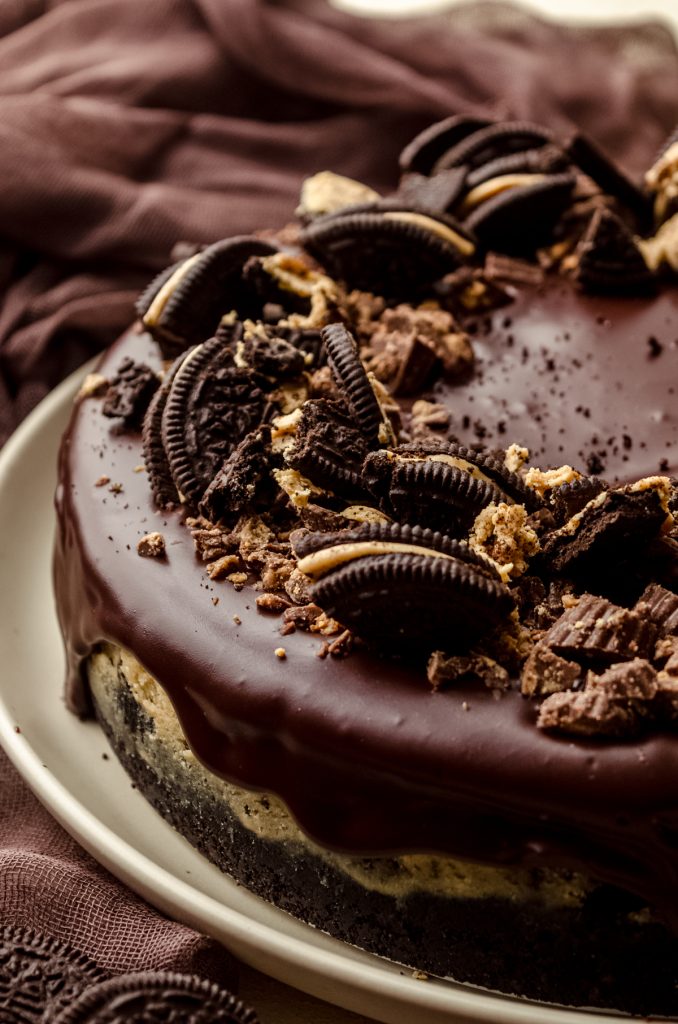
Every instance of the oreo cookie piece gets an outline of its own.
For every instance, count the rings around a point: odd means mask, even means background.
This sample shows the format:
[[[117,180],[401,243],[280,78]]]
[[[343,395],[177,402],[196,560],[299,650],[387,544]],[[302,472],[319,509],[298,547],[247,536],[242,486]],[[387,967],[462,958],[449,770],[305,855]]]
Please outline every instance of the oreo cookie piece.
[[[471,230],[485,249],[491,249],[514,256],[529,256],[534,254],[535,250],[551,240],[556,223],[570,203],[576,180],[572,174],[537,175],[533,184],[518,184],[498,192],[479,204],[464,220],[464,226]]]
[[[650,227],[652,217],[652,203],[648,194],[632,182],[621,170],[592,140],[578,131],[572,135],[561,144],[572,162],[598,185],[604,193],[614,197],[624,207],[633,213],[641,228]]]
[[[268,328],[264,334],[253,333],[246,336],[240,347],[239,358],[249,367],[267,377],[282,381],[300,376],[306,368],[306,362],[303,351],[284,337],[282,333],[278,333],[275,328]]]
[[[425,210],[401,209],[380,205],[371,209],[320,218],[302,231],[302,243],[332,274],[352,287],[386,296],[405,298],[448,273],[473,256],[476,246],[468,231],[448,217]]]
[[[486,119],[460,115],[454,115],[429,126],[416,136],[402,151],[399,158],[399,166],[403,174],[416,173],[423,175],[430,175],[437,161],[446,153],[473,133],[488,126],[492,123]]]
[[[576,514],[582,510],[588,503],[604,491],[610,486],[602,479],[595,477],[581,477],[560,486],[548,490],[545,495],[546,505],[553,515],[555,522],[558,527],[562,526]]]
[[[655,276],[648,266],[630,231],[619,217],[604,207],[600,207],[594,213],[576,250],[577,265],[575,275],[578,284],[586,291],[597,293],[625,294],[646,292],[654,287],[656,280]]]
[[[120,365],[107,390],[101,410],[105,416],[119,420],[122,427],[130,429],[139,429],[142,425],[145,413],[152,398],[160,384],[158,377],[147,365],[136,363],[130,358],[126,358]]]
[[[425,208],[433,212],[448,212],[452,210],[463,193],[466,182],[466,167],[450,168],[431,177],[416,173],[406,174],[401,180],[395,197],[404,204],[417,208]]]
[[[472,133],[450,148],[437,160],[433,168],[434,174],[452,167],[466,165],[471,171],[493,160],[510,154],[540,147],[554,142],[554,134],[538,125],[521,121],[492,123]]]
[[[364,433],[357,428],[354,417],[346,406],[334,400],[321,398],[306,401],[302,407],[300,419],[295,432],[293,445],[285,451],[285,462],[321,488],[326,488],[329,492],[349,498],[363,498],[369,495],[362,480],[362,468],[369,446]]]
[[[513,609],[511,593],[498,578],[489,564],[484,564],[464,543],[413,527],[391,524],[346,531],[328,536],[316,535],[310,543],[314,549],[299,560],[298,570],[317,579],[310,591],[312,601],[358,635],[387,652],[402,653],[442,648],[448,651],[466,650],[481,635],[497,626]]]
[[[85,985],[91,985],[105,978],[106,974],[92,960],[67,945],[29,929],[6,926],[0,928],[0,1020],[9,1024],[42,1024],[70,1006]]]
[[[136,307],[143,324],[158,341],[165,358],[173,358],[189,346],[202,341],[214,334],[223,315],[235,309],[241,318],[256,315],[261,304],[255,289],[244,280],[243,269],[250,257],[274,254],[278,249],[271,244],[252,236],[240,236],[215,243],[162,272],[140,296]]]
[[[174,374],[162,415],[162,438],[173,481],[183,501],[192,507],[197,507],[205,491],[224,462],[248,433],[258,427],[269,418],[273,408],[265,389],[270,386],[268,381],[255,371],[237,366],[232,352],[217,337],[191,351]]]
[[[325,348],[329,367],[355,419],[356,426],[363,433],[370,444],[385,443],[392,435],[392,431],[382,411],[373,387],[361,361],[357,341],[343,324],[335,323],[322,328],[321,335]]]
[[[198,506],[200,514],[213,522],[234,518],[242,514],[270,508],[277,489],[271,473],[273,467],[270,426],[263,425],[248,434],[227,458],[207,488]]]
[[[466,188],[470,191],[494,179],[500,179],[518,174],[552,174],[569,168],[568,158],[558,146],[550,144],[544,146],[500,155],[466,173]]]
[[[119,976],[92,986],[66,1010],[56,1018],[50,1018],[53,1024],[259,1024],[255,1012],[226,990],[211,982],[197,976],[160,971],[148,971]]]

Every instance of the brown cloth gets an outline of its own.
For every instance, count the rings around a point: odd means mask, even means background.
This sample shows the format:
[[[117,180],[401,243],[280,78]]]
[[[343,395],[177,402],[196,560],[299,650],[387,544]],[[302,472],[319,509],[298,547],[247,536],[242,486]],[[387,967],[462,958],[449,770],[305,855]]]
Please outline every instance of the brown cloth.
[[[0,442],[59,379],[114,338],[132,320],[132,302],[149,277],[166,263],[177,240],[205,243],[263,226],[280,226],[292,215],[302,177],[328,167],[387,191],[396,185],[396,155],[413,134],[433,120],[460,111],[529,118],[557,127],[580,124],[639,174],[677,119],[678,55],[668,30],[650,24],[627,30],[565,30],[501,4],[477,4],[442,15],[403,21],[364,21],[315,3],[250,0],[15,0],[0,5],[0,412]],[[0,754],[0,1001],[24,970],[20,945],[64,943],[80,952],[73,992],[104,976],[152,968],[194,972],[225,985],[232,981],[224,955],[213,942],[162,917],[120,885],[66,836],[24,788],[4,757]],[[54,961],[51,978],[63,996],[65,971]]]
[[[581,124],[638,172],[677,119],[678,59],[669,31],[653,24],[618,30],[565,30],[499,3],[472,5],[443,15],[403,21],[362,20],[313,2],[269,3],[259,0],[17,0],[0,5],[0,295],[0,442],[61,377],[113,339],[132,318],[132,300],[151,275],[166,264],[177,240],[207,243],[228,235],[284,223],[293,211],[302,177],[328,167],[387,190],[396,184],[395,157],[404,143],[428,122],[461,110],[531,118],[555,126]]]

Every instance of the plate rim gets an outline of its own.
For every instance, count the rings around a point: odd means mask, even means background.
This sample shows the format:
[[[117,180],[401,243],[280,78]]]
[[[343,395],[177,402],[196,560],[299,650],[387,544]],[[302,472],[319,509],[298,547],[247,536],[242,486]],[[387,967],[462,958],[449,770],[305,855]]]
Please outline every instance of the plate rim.
[[[15,728],[14,717],[0,677],[0,745],[33,793],[66,831],[118,879],[136,891],[160,909],[204,933],[215,935],[208,924],[219,919],[224,933],[246,949],[254,949],[272,958],[276,968],[285,965],[295,968],[295,978],[265,969],[272,977],[316,995],[319,990],[311,984],[314,977],[346,986],[360,995],[434,1014],[463,1015],[464,1021],[491,1024],[614,1024],[628,1017],[604,1011],[570,1008],[541,1004],[440,979],[438,984],[425,985],[406,974],[385,971],[379,958],[374,955],[374,964],[358,962],[342,955],[340,939],[337,950],[318,948],[310,939],[314,931],[309,925],[309,940],[287,935],[266,922],[250,920],[246,914],[206,893],[161,866],[118,834],[80,802],[77,797],[42,761],[26,736]],[[12,499],[8,483],[22,454],[73,399],[84,376],[97,364],[94,358],[75,371],[46,396],[12,434],[0,452],[0,504]],[[329,995],[325,984],[321,998],[358,1013],[355,1000],[338,1000]],[[57,447],[58,439],[53,437],[49,452]],[[239,951],[235,955],[250,963]],[[305,982],[299,985],[298,971]],[[0,557],[4,545],[0,537]]]

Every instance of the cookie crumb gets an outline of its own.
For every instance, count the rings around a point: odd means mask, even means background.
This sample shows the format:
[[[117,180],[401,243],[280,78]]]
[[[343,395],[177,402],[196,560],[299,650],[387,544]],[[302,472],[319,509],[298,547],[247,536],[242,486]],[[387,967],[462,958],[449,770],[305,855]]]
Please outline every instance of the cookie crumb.
[[[99,488],[107,485],[110,481],[110,477],[106,475],[101,475],[95,482],[95,487]]]
[[[160,533],[156,531],[147,534],[140,538],[137,544],[137,551],[140,556],[160,559],[166,557],[166,549],[164,536]]]
[[[274,652],[276,657],[281,660],[285,660],[287,656],[286,648],[282,647],[277,647]]]

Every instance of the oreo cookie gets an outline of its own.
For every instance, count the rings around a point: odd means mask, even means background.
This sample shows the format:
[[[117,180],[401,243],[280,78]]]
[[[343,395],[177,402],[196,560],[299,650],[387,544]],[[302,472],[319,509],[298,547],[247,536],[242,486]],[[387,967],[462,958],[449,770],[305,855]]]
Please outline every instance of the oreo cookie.
[[[9,1024],[42,1024],[70,1006],[85,985],[92,985],[105,978],[106,974],[92,960],[67,945],[29,929],[6,926],[0,928],[0,1020]]]
[[[388,296],[406,297],[444,276],[472,257],[475,251],[475,242],[467,230],[445,215],[427,210],[395,208],[391,205],[376,205],[371,208],[320,218],[302,232],[302,243],[329,271],[352,287]]]
[[[263,425],[248,434],[229,455],[208,486],[200,501],[198,508],[201,515],[214,522],[232,519],[242,514],[270,508],[277,490],[271,472],[273,468],[270,426]]]
[[[416,136],[402,151],[399,158],[399,166],[403,174],[416,173],[423,175],[430,175],[439,159],[473,133],[492,124],[486,119],[460,115],[454,115],[429,126]]]
[[[467,172],[465,182],[467,190],[471,191],[492,180],[520,174],[534,175],[539,174],[549,174],[566,170],[569,166],[569,161],[561,149],[552,143],[539,148],[533,148],[500,155]]]
[[[597,293],[625,294],[646,292],[655,286],[656,278],[648,266],[630,231],[619,217],[605,207],[600,207],[594,213],[575,253],[577,263],[575,277],[579,285],[586,291]]]
[[[119,976],[92,986],[57,1018],[50,1018],[53,1024],[259,1024],[255,1012],[226,990],[211,982],[197,976],[160,971],[148,971]]]
[[[161,427],[162,439],[174,484],[183,501],[193,508],[197,507],[205,491],[224,462],[246,435],[270,418],[273,408],[266,392],[270,384],[262,375],[236,364],[233,353],[220,339],[215,338],[191,351],[174,374],[162,414]]]
[[[567,483],[549,490],[545,494],[546,505],[553,515],[555,522],[558,527],[562,526],[575,515],[583,509],[586,505],[609,487],[605,481],[596,477],[579,477]]]
[[[335,323],[322,328],[321,333],[327,356],[327,361],[333,376],[341,391],[355,419],[355,424],[371,445],[386,443],[394,437],[389,421],[383,413],[374,389],[360,358],[357,341],[343,324]]]
[[[574,175],[568,174],[535,175],[533,183],[516,184],[492,195],[473,209],[464,220],[464,226],[471,230],[485,249],[491,249],[514,256],[532,256],[536,249],[550,241],[556,224],[570,203],[576,182]]]
[[[193,350],[189,351],[177,357],[166,373],[162,386],[156,391],[145,413],[142,428],[142,447],[144,462],[155,503],[158,508],[168,511],[180,504],[180,497],[173,479],[162,437],[162,420],[173,379],[183,362]]]
[[[369,453],[365,461],[364,470],[365,482],[386,514],[408,523],[415,523],[458,535],[468,532],[479,512],[489,504],[507,502],[529,503],[530,508],[538,507],[539,497],[525,486],[517,475],[509,472],[498,458],[485,454],[473,452],[463,446],[447,442],[430,442],[425,445],[410,444],[395,449]]]
[[[177,263],[160,274],[141,295],[136,305],[137,311],[145,327],[158,341],[165,358],[173,358],[189,346],[203,341],[215,332],[223,315],[235,309],[241,318],[256,315],[262,304],[255,291],[244,279],[243,269],[250,257],[272,255],[279,250],[271,244],[252,236],[240,236],[220,241]]]
[[[310,591],[312,602],[367,641],[393,654],[442,648],[449,651],[466,650],[479,636],[497,626],[513,609],[511,593],[498,578],[489,564],[484,564],[465,544],[428,531],[396,524],[363,527],[327,536],[320,534],[305,542],[306,553],[298,562],[299,571],[317,578]]]
[[[586,135],[576,132],[563,142],[563,148],[573,163],[599,186],[602,192],[613,197],[636,218],[641,229],[650,227],[652,218],[652,203],[648,194],[632,182],[610,158]]]
[[[510,121],[490,124],[468,135],[440,156],[433,167],[433,174],[453,167],[466,165],[471,171],[500,157],[544,146],[554,142],[554,134],[540,126],[524,121]]]

